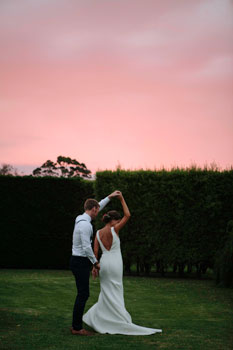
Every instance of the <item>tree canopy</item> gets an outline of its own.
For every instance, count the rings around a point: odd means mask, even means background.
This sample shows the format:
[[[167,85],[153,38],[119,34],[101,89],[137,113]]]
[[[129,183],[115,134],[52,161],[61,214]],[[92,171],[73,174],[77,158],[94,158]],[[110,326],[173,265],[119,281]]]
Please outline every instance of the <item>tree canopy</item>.
[[[37,168],[33,170],[33,176],[45,176],[62,177],[69,178],[74,177],[91,178],[91,171],[87,169],[86,165],[83,163],[78,162],[76,159],[71,159],[70,157],[58,156],[57,158],[57,162],[54,162],[50,160],[47,160],[42,166]]]
[[[17,169],[12,166],[12,165],[4,163],[4,164],[1,165],[0,170],[0,175],[6,175],[17,176],[19,175]]]

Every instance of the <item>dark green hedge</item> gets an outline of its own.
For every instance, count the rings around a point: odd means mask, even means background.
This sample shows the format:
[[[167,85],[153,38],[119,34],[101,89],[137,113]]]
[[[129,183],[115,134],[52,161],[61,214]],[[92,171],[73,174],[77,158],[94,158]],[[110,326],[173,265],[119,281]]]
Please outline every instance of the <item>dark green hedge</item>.
[[[50,177],[46,178],[22,177],[0,176],[0,210],[1,214],[0,227],[1,236],[0,251],[0,266],[13,268],[67,268],[71,251],[73,226],[76,215],[83,212],[83,204],[85,199],[94,196],[93,191],[93,183],[78,178],[74,179],[54,178]]]
[[[225,244],[221,250],[220,249],[218,253],[216,256],[215,271],[216,269],[216,284],[226,287],[233,287],[233,220],[232,220],[228,222],[227,231],[226,229],[227,234],[227,238]]]
[[[182,275],[186,265],[190,272],[194,265],[199,275],[206,271],[207,267],[213,267],[216,253],[224,244],[226,240],[226,227],[233,214],[233,171],[226,171],[222,172],[216,171],[191,169],[187,170],[177,170],[170,171],[123,171],[119,170],[114,172],[110,171],[98,172],[95,191],[98,198],[102,197],[104,193],[108,193],[117,188],[123,192],[130,209],[132,216],[129,222],[122,232],[121,237],[123,256],[126,270],[130,271],[131,265],[136,263],[138,271],[149,272],[152,266],[156,266],[158,272],[164,273],[168,267],[173,267],[174,271],[178,270]],[[111,203],[111,208],[121,209],[119,204],[116,200]]]
[[[149,273],[152,267],[156,267],[159,273],[164,274],[168,268],[183,274],[185,266],[190,271],[194,266],[199,275],[206,271],[207,267],[213,267],[216,255],[226,251],[226,243],[229,236],[227,229],[228,222],[233,219],[233,170],[223,172],[197,169],[181,170],[177,169],[172,171],[110,171],[98,172],[96,181],[85,181],[81,179],[45,178],[0,176],[0,210],[1,214],[0,227],[0,267],[29,268],[67,268],[71,251],[72,234],[75,216],[83,212],[83,204],[86,198],[95,198],[99,200],[116,189],[120,189],[123,193],[129,206],[132,216],[126,226],[121,233],[121,240],[125,271],[130,272],[131,265],[136,264],[138,272]],[[121,210],[120,202],[115,199],[102,212],[112,209]],[[99,218],[95,224],[97,228],[103,226]]]

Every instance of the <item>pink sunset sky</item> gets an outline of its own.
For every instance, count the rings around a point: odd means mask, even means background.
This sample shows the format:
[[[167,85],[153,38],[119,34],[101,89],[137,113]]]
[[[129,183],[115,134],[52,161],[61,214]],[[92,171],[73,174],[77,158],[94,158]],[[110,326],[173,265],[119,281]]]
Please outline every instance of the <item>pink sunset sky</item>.
[[[85,163],[93,173],[98,170],[114,169],[119,165],[126,169],[151,169],[176,166],[189,166],[193,163],[202,166],[214,162],[222,169],[233,166],[233,2],[228,0],[39,0],[0,0],[0,116],[1,120],[0,163],[8,163],[27,174],[50,158],[54,162],[59,155],[69,156]]]

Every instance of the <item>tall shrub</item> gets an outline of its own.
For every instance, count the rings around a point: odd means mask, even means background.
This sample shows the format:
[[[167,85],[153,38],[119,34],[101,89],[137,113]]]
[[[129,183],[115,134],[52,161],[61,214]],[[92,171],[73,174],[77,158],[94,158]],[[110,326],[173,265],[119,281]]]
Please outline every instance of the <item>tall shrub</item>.
[[[125,266],[128,270],[133,263],[137,264],[138,271],[149,271],[152,266],[156,265],[158,271],[162,273],[170,266],[177,266],[182,274],[186,265],[195,266],[199,275],[209,267],[213,267],[215,256],[220,245],[226,238],[225,228],[226,222],[230,220],[233,209],[233,189],[231,185],[233,181],[233,171],[222,172],[209,170],[193,169],[175,169],[171,171],[122,171],[124,170],[98,172],[95,189],[97,197],[101,198],[107,193],[117,188],[123,192],[131,212],[131,218],[121,234],[122,249],[124,258]],[[118,201],[111,202],[111,208],[122,210]]]
[[[0,237],[0,267],[28,268],[67,268],[71,251],[72,232],[76,215],[83,212],[83,203],[86,198],[94,196],[92,182],[83,180],[79,178],[71,179],[46,177],[48,178],[20,177],[0,176],[0,210],[1,214],[0,227],[1,236]]]
[[[216,283],[220,285],[222,285],[226,287],[233,287],[233,220],[232,220],[228,222],[226,233],[227,231],[227,239],[224,246],[223,247],[218,253],[216,257]]]

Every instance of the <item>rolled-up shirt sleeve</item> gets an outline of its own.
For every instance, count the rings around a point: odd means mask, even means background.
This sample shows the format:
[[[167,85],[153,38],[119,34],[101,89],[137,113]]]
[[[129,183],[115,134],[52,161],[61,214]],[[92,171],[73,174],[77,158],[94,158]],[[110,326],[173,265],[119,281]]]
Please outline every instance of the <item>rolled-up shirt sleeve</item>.
[[[109,197],[106,197],[99,202],[100,207],[99,210],[101,211],[110,201]]]
[[[90,223],[86,222],[80,222],[78,228],[78,234],[80,235],[82,248],[85,253],[87,258],[94,264],[97,260],[94,254],[91,244],[92,228]]]

